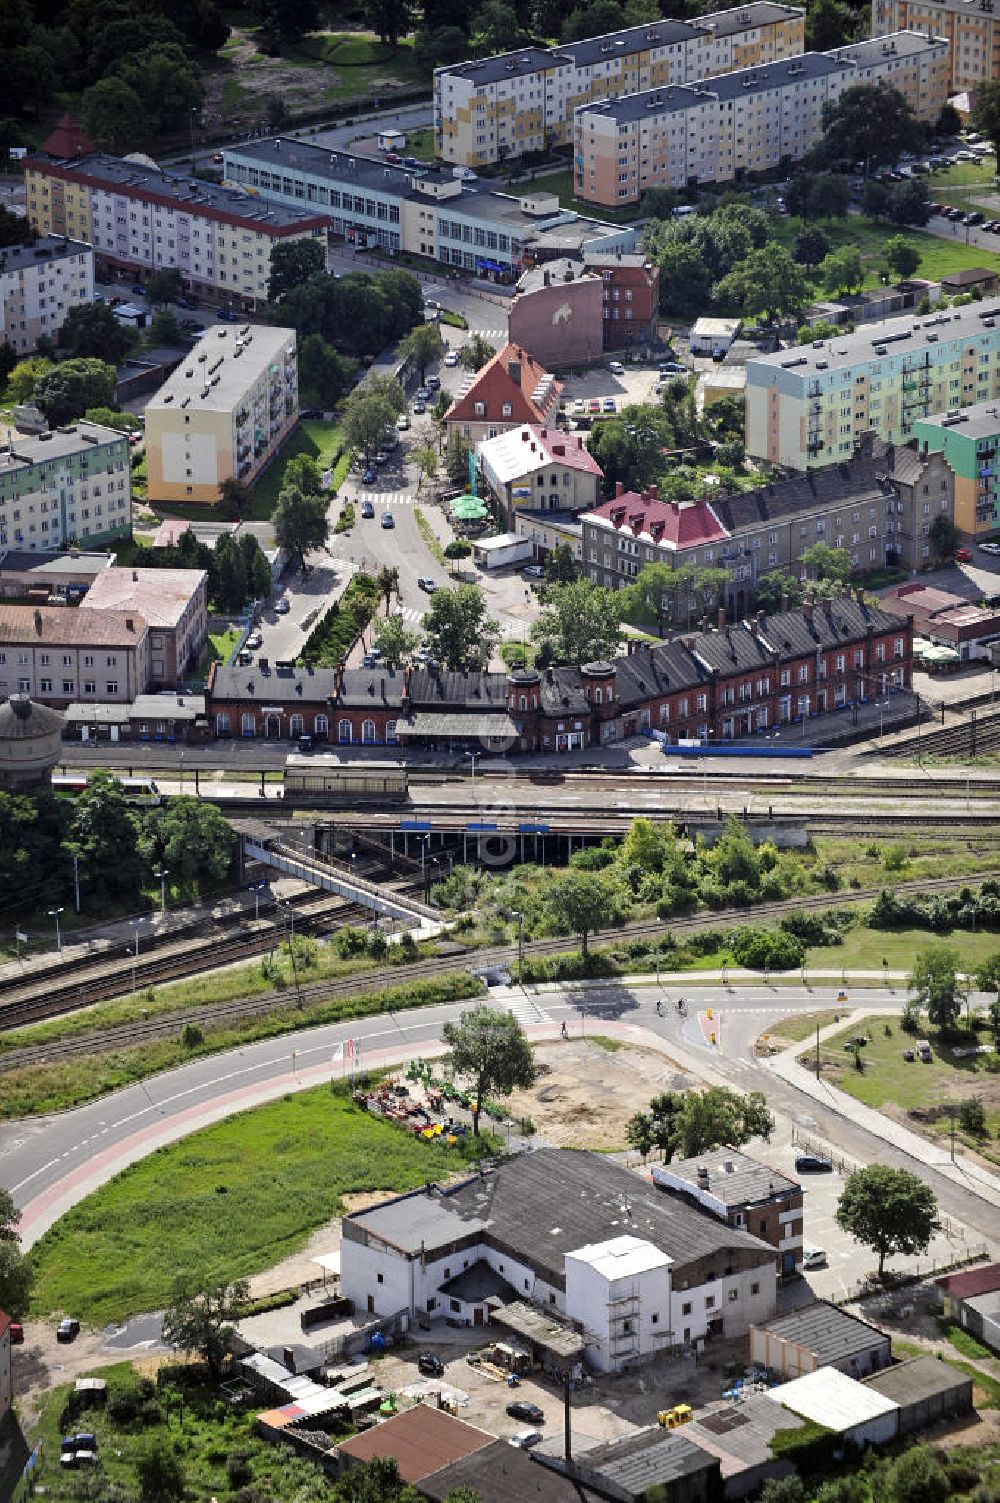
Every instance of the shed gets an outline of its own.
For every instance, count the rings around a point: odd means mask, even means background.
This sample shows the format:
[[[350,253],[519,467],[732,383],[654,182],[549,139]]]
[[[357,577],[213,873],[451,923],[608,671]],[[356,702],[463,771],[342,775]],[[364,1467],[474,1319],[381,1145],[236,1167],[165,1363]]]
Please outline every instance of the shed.
[[[378,146],[380,150],[387,152],[402,152],[405,148],[407,139],[403,131],[396,128],[387,128],[378,132]]]
[[[973,1409],[973,1379],[940,1358],[927,1355],[902,1362],[865,1380],[866,1385],[898,1404],[898,1432],[901,1436],[925,1428],[939,1420],[970,1414]]]
[[[769,1391],[765,1396],[772,1402],[859,1445],[888,1443],[897,1435],[899,1406],[895,1401],[832,1367],[823,1367]]]
[[[403,1481],[416,1484],[425,1477],[475,1452],[493,1444],[495,1437],[439,1409],[420,1402],[413,1408],[399,1413],[384,1422],[341,1443],[336,1448],[341,1467],[366,1463],[377,1457],[394,1458]]]
[[[582,1495],[611,1500],[615,1503],[705,1503],[718,1496],[720,1478],[718,1458],[688,1440],[680,1431],[665,1431],[658,1426],[642,1430],[620,1439],[597,1445],[569,1461],[557,1456],[536,1451],[534,1459],[540,1464],[578,1483]]]
[[[936,1281],[941,1294],[944,1316],[956,1321],[973,1335],[996,1351],[1000,1351],[1000,1263],[992,1263],[943,1277]]]
[[[780,1479],[794,1471],[793,1462],[785,1457],[776,1458],[771,1445],[776,1432],[806,1428],[801,1417],[773,1403],[763,1394],[754,1394],[738,1405],[717,1409],[702,1415],[684,1427],[683,1436],[719,1460],[724,1495],[728,1499],[744,1498],[769,1478]]]
[[[886,1368],[891,1363],[891,1345],[889,1336],[855,1316],[827,1302],[819,1301],[761,1325],[749,1327],[751,1361],[763,1365],[790,1380],[823,1367],[833,1367],[853,1377],[863,1377]]]
[[[568,1479],[533,1460],[530,1453],[503,1440],[495,1440],[492,1445],[477,1451],[422,1479],[419,1490],[436,1503],[444,1503],[450,1494],[461,1488],[472,1489],[484,1503],[551,1503],[579,1503],[580,1495],[575,1485]]]
[[[728,352],[741,327],[741,321],[737,319],[703,317],[696,320],[690,331],[689,342],[690,353],[697,355],[712,355],[720,358]]]
[[[955,271],[941,278],[940,284],[942,293],[947,296],[970,294],[977,288],[982,294],[995,292],[998,285],[998,275],[996,271],[981,267],[974,267]]]

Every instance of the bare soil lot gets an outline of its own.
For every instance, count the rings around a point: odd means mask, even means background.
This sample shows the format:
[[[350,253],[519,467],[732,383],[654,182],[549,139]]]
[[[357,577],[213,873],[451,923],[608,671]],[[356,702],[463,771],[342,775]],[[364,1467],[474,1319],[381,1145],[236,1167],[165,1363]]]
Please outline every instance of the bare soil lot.
[[[515,1093],[507,1104],[515,1118],[530,1117],[539,1136],[555,1146],[603,1151],[625,1148],[625,1125],[630,1117],[647,1106],[651,1097],[667,1089],[682,1089],[694,1083],[662,1053],[628,1045],[603,1046],[596,1038],[576,1038],[540,1046],[534,1052],[540,1075],[531,1089]]]

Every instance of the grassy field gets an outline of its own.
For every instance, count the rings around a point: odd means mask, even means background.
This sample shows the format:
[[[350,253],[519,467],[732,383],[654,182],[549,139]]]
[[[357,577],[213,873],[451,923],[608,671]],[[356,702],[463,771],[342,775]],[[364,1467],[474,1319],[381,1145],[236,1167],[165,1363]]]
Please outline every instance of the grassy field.
[[[227,663],[240,637],[240,630],[236,627],[230,627],[224,630],[218,630],[209,633],[206,652],[199,670],[206,673],[211,663],[216,661]]]
[[[427,87],[428,81],[413,59],[411,37],[401,38],[396,49],[384,46],[376,36],[354,33],[321,33],[308,36],[285,53],[288,62],[304,64],[327,63],[338,77],[322,90],[321,101],[332,103],[359,98],[376,99],[404,88]]]
[[[568,167],[565,171],[556,172],[540,171],[533,181],[525,179],[513,183],[509,191],[516,195],[531,191],[556,194],[562,206],[599,219],[617,223],[633,223],[639,216],[639,206],[633,205],[619,209],[599,205],[594,205],[574,197],[574,176],[572,168]]]
[[[123,1172],[67,1213],[30,1252],[36,1276],[33,1313],[71,1312],[87,1323],[104,1323],[164,1306],[179,1271],[195,1274],[206,1283],[252,1275],[290,1255],[318,1228],[343,1211],[343,1196],[380,1190],[400,1192],[459,1171],[469,1155],[436,1140],[427,1142],[356,1107],[343,1089],[323,1087],[303,1092],[229,1119],[161,1149]]]
[[[769,1038],[788,1043],[800,1042],[814,1035],[817,1027],[824,1028],[837,1021],[840,1014],[833,1009],[786,1018],[768,1029]]]
[[[901,231],[865,216],[851,215],[847,219],[816,222],[835,250],[845,245],[856,246],[860,252],[866,271],[865,288],[880,286],[879,272],[885,265],[883,248],[887,238],[901,232],[920,254],[921,260],[915,275],[937,281],[952,272],[981,265],[984,252],[975,246],[967,246],[962,242],[953,243],[921,230],[911,229]],[[790,249],[802,227],[802,220],[789,216],[772,220],[775,240]]]
[[[917,951],[942,943],[953,945],[960,951],[962,967],[972,971],[988,957],[1000,951],[1000,935],[958,930],[939,941],[925,930],[885,931],[858,926],[844,935],[842,944],[831,947],[812,947],[807,951],[806,965],[812,968],[880,971],[885,958],[891,971],[909,970]]]
[[[289,460],[299,454],[305,454],[317,461],[322,469],[331,468],[341,443],[340,429],[334,424],[318,420],[307,420],[299,423],[294,433],[277,458],[254,485],[253,520],[267,520],[273,512],[282,484],[285,467]]]

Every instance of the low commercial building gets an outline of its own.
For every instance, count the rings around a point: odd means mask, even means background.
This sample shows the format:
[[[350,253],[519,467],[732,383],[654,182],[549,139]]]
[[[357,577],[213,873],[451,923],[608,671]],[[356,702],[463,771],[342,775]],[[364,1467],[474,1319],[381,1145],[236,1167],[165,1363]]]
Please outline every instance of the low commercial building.
[[[150,628],[150,678],[153,689],[172,687],[197,666],[208,637],[208,576],[204,570],[155,568],[112,568],[101,571],[85,598],[87,608],[107,610],[141,617]]]
[[[1000,299],[994,298],[917,317],[895,318],[807,345],[755,357],[747,363],[746,452],[769,463],[801,471],[834,465],[850,458],[856,444],[870,431],[886,442],[901,444],[913,439],[919,421],[966,406],[994,402],[1000,394]]]
[[[445,423],[449,437],[454,434],[471,443],[496,436],[522,426],[554,426],[564,385],[524,350],[510,341],[489,360],[458,395],[446,414]]]
[[[771,1444],[776,1433],[805,1429],[805,1422],[800,1416],[771,1402],[762,1394],[752,1394],[735,1407],[730,1406],[701,1415],[685,1426],[682,1433],[690,1442],[718,1460],[724,1497],[728,1500],[740,1499],[754,1492],[769,1478],[778,1479],[792,1474],[795,1470],[793,1462],[785,1458],[775,1458]]]
[[[160,742],[168,744],[205,742],[210,736],[206,713],[205,695],[160,692],[138,695],[129,705],[76,703],[68,705],[63,712],[65,739],[71,741],[117,743],[121,741]]]
[[[276,327],[220,324],[211,327],[146,408],[145,440],[149,500],[215,504],[220,498],[222,481],[234,477],[250,485],[272,459],[298,420],[298,380],[295,330]]]
[[[583,531],[579,513],[527,508],[515,510],[511,524],[517,536],[528,539],[532,546],[532,562],[543,565],[552,551],[557,547],[568,546],[578,567],[582,567],[583,551],[582,539]]]
[[[327,216],[304,207],[264,204],[240,190],[216,185],[182,171],[99,152],[71,117],[64,117],[50,137],[24,160],[27,217],[39,233],[68,236],[92,246],[98,268],[134,277],[163,268],[178,268],[188,290],[250,308],[266,300],[272,249],[279,244],[321,237],[325,243]]]
[[[976,295],[985,296],[996,292],[1000,281],[996,271],[981,267],[960,269],[942,276],[940,286],[942,295],[949,297]]]
[[[645,88],[686,81],[794,55],[804,46],[804,10],[766,0],[753,0],[748,6],[705,14],[689,22],[672,19],[643,24],[551,48],[529,46],[495,56],[439,67],[434,74],[435,146],[440,158],[474,168],[571,143],[574,108],[588,101],[599,100]]]
[[[30,603],[47,603],[52,597],[77,602],[90,588],[99,574],[116,563],[112,552],[83,552],[74,548],[57,552],[32,552],[13,550],[0,550],[0,598],[27,598]]]
[[[581,435],[567,435],[554,427],[526,424],[477,443],[476,452],[480,473],[511,526],[521,511],[575,514],[596,506],[600,499],[604,473],[585,445]]]
[[[32,352],[43,337],[57,343],[66,316],[71,308],[91,304],[94,299],[94,254],[91,245],[60,235],[41,235],[32,244],[12,245],[0,249],[0,343],[7,343],[20,354]]]
[[[929,1354],[898,1363],[864,1380],[866,1385],[897,1405],[898,1434],[902,1436],[922,1430],[942,1420],[965,1417],[973,1412],[973,1378]]]
[[[993,1263],[947,1276],[936,1281],[941,1296],[943,1312],[946,1317],[956,1322],[995,1351],[1000,1352],[1000,1263]]]
[[[128,441],[122,432],[82,420],[70,426],[32,436],[16,435],[0,452],[0,551],[47,553],[68,544],[92,544],[126,535],[131,529],[131,472]]]
[[[920,454],[941,453],[954,477],[954,524],[965,539],[978,540],[992,536],[1000,527],[1000,405],[995,401],[983,401],[968,406],[918,418],[912,427]]]
[[[938,304],[941,294],[941,284],[924,279],[907,279],[894,286],[886,286],[854,293],[844,293],[812,304],[806,315],[806,322],[810,324],[821,322],[841,326],[880,321],[915,311],[925,297],[932,308]]]
[[[773,1249],[753,1236],[729,1228],[684,1205],[666,1206],[651,1184],[594,1154],[551,1149],[520,1156],[443,1194],[434,1185],[353,1214],[344,1220],[341,1256],[342,1289],[358,1310],[377,1316],[406,1310],[411,1318],[448,1319],[450,1303],[441,1286],[464,1269],[484,1262],[536,1307],[573,1322],[584,1337],[587,1361],[601,1371],[619,1371],[653,1355],[745,1333],[749,1325],[775,1311],[776,1285]]]
[[[898,1403],[872,1387],[854,1380],[835,1367],[825,1366],[770,1390],[763,1395],[768,1401],[817,1425],[821,1425],[858,1446],[882,1446],[895,1438],[898,1428]]]
[[[836,103],[843,91],[860,83],[885,82],[901,90],[917,118],[932,123],[947,100],[947,42],[918,32],[899,32],[877,44],[861,43],[827,52],[808,52],[714,76],[668,81],[577,106],[574,118],[575,194],[584,202],[615,207],[639,202],[647,189],[666,186],[682,189],[699,183],[740,181],[745,175],[803,159],[822,135],[824,105]]]
[[[912,614],[916,630],[925,639],[955,650],[962,661],[991,658],[991,646],[1000,640],[1000,611],[992,607],[982,607],[957,594],[917,582],[894,587],[889,598],[902,610]]]
[[[580,1503],[580,1492],[571,1480],[537,1463],[529,1451],[511,1445],[505,1440],[496,1440],[491,1444],[445,1466],[440,1470],[421,1478],[419,1491],[435,1503],[445,1503],[449,1496],[467,1491],[484,1503],[509,1503],[515,1499],[533,1503]]]
[[[747,1230],[776,1249],[778,1270],[783,1276],[795,1273],[802,1261],[803,1195],[801,1185],[779,1172],[735,1150],[725,1149],[660,1165],[654,1164],[650,1172],[654,1184],[660,1189],[707,1212],[735,1228]]]
[[[0,705],[0,789],[9,792],[31,792],[49,785],[52,769],[60,759],[64,717],[58,711],[34,702],[25,693],[14,693]],[[3,1417],[3,1379],[0,1371],[0,1422]],[[0,1338],[3,1333],[3,1315],[0,1311]],[[0,1350],[0,1369],[4,1358]]]
[[[508,334],[510,341],[526,350],[541,364],[567,366],[591,363],[599,359],[603,350],[603,283],[597,273],[585,269],[581,263],[563,258],[522,273],[508,314]]]
[[[795,1379],[820,1368],[831,1367],[860,1380],[891,1365],[891,1345],[889,1336],[863,1320],[827,1302],[818,1301],[752,1328],[750,1332],[750,1360],[788,1379]]]
[[[539,1467],[575,1483],[576,1498],[598,1498],[613,1503],[712,1503],[720,1496],[721,1480],[719,1461],[679,1431],[665,1431],[660,1426],[639,1431],[624,1438],[597,1444],[570,1460],[537,1452],[533,1459]]]
[[[741,320],[715,317],[700,317],[692,326],[689,337],[689,348],[692,355],[710,355],[720,359],[728,353],[741,328]]]
[[[975,89],[985,79],[1000,78],[1000,15],[994,15],[992,0],[872,0],[871,15],[872,38],[880,38],[903,30],[920,31],[946,39],[948,43],[948,94],[953,95]]]
[[[77,700],[126,704],[148,688],[150,677],[150,632],[144,620],[139,616],[99,609],[0,605],[0,697],[21,693],[58,708]]]

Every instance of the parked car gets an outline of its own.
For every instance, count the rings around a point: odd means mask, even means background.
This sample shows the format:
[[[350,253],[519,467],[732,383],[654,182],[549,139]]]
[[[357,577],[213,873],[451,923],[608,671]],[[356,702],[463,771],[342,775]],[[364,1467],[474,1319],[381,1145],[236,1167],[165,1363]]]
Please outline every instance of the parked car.
[[[398,417],[396,425],[398,431],[407,431],[410,427],[410,419],[408,415],[404,413]]]
[[[140,296],[144,296],[146,291],[145,287],[141,282],[132,283],[130,290],[132,293]]]
[[[608,397],[603,400],[602,408],[605,413],[616,413],[616,403],[614,397]]]
[[[617,376],[621,376],[625,374],[625,369],[623,364],[620,361],[614,360],[609,362],[608,368],[611,373]]]
[[[426,377],[426,387],[432,392],[440,391],[441,383],[440,376],[432,374]]]
[[[371,485],[375,483],[376,477],[375,471],[373,467],[369,466],[364,471],[362,475],[362,484],[367,485]]]
[[[12,1321],[9,1328],[10,1341],[11,1345],[18,1345],[24,1343],[24,1331],[22,1323],[17,1321]]]
[[[423,1352],[418,1357],[418,1370],[422,1375],[441,1377],[444,1373],[444,1364],[438,1356],[429,1352]]]
[[[978,545],[981,552],[991,555],[996,555],[1000,554],[1000,543],[992,542],[984,542]]]
[[[59,1322],[56,1333],[57,1341],[61,1343],[68,1343],[74,1341],[80,1330],[80,1321],[76,1318],[66,1317]]]
[[[254,631],[248,637],[246,641],[246,647],[252,650],[258,650],[263,644],[263,639],[262,634],[258,631]]]
[[[827,1262],[827,1255],[824,1249],[820,1247],[805,1245],[803,1249],[803,1257],[802,1264],[803,1268],[810,1269],[826,1266]]]
[[[389,512],[384,512],[381,521],[381,527],[386,530],[393,529],[395,524],[393,515]]]
[[[414,415],[423,415],[426,411],[426,405],[424,400],[419,398],[414,401],[412,410]]]
[[[588,412],[592,414],[600,413],[601,409],[601,400],[597,398],[594,398],[589,400],[587,407]]]
[[[968,563],[972,562],[972,555],[970,551],[967,547],[961,546],[955,549],[955,561],[962,563]]]
[[[429,594],[435,593],[437,587],[435,580],[430,577],[418,577],[418,584],[419,588]]]
[[[223,322],[236,322],[240,321],[239,316],[229,308],[223,307],[216,310],[216,317]]]
[[[544,566],[537,564],[525,565],[521,572],[525,578],[534,579],[544,579],[546,572]]]
[[[524,1422],[531,1425],[537,1426],[544,1423],[544,1411],[537,1405],[525,1400],[516,1400],[506,1405],[506,1414],[510,1417]]]
[[[583,415],[586,411],[586,404],[584,400],[580,398],[574,400],[572,407],[572,413],[575,415]]]
[[[281,597],[275,602],[274,607],[277,614],[281,615],[288,614],[290,610],[290,603],[286,597]]]
[[[660,364],[658,371],[659,375],[680,374],[686,374],[686,367],[678,361],[668,361]]]
[[[542,1432],[536,1429],[527,1429],[519,1431],[508,1440],[511,1445],[521,1449],[529,1449],[540,1442],[543,1438]]]
[[[833,1165],[830,1159],[818,1155],[808,1154],[801,1154],[795,1158],[795,1168],[797,1173],[824,1173],[833,1171]]]
[[[369,500],[367,500],[362,503],[361,513],[362,519],[373,519],[375,514],[374,504]]]
[[[457,351],[448,351],[445,356],[443,363],[446,368],[456,368],[459,362],[459,357]]]
[[[374,463],[376,466],[380,466],[386,463],[388,459],[388,453],[384,450],[379,450],[374,457]]]
[[[418,389],[416,394],[417,400],[425,402],[429,401],[431,398],[431,392],[428,386],[424,385]]]

